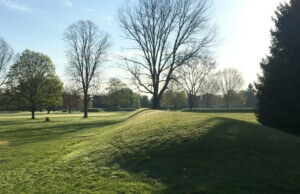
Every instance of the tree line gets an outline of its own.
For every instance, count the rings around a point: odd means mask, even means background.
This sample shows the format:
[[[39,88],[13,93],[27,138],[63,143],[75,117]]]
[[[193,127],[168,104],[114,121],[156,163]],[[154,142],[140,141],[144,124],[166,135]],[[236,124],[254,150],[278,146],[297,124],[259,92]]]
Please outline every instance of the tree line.
[[[123,6],[119,11],[120,26],[125,37],[133,42],[135,53],[131,56],[120,55],[119,59],[122,65],[131,75],[132,84],[139,92],[148,94],[141,97],[120,81],[116,79],[109,79],[107,94],[95,95],[95,91],[101,87],[100,76],[108,57],[111,45],[111,39],[109,35],[98,27],[94,22],[87,20],[81,20],[68,26],[63,35],[66,47],[66,56],[68,63],[66,70],[71,86],[64,86],[55,71],[55,66],[47,55],[37,52],[27,50],[17,55],[7,74],[7,67],[13,57],[13,49],[1,38],[1,84],[6,86],[1,92],[5,94],[1,98],[5,108],[16,109],[29,109],[35,119],[34,111],[45,109],[49,112],[62,107],[67,107],[68,111],[82,109],[84,113],[84,118],[88,118],[88,107],[103,107],[116,110],[122,107],[131,108],[139,108],[142,101],[148,107],[160,109],[163,103],[164,108],[168,107],[176,101],[176,94],[173,90],[172,85],[178,85],[183,90],[177,94],[186,102],[191,110],[200,100],[199,96],[206,96],[206,103],[209,107],[211,103],[211,97],[221,92],[226,103],[226,107],[230,107],[233,99],[242,87],[243,79],[240,73],[234,69],[226,69],[215,74],[211,74],[216,66],[212,53],[212,49],[217,41],[217,33],[215,25],[211,25],[209,13],[210,4],[209,0],[170,0],[166,1],[152,0],[140,0],[134,3]],[[180,100],[173,105],[176,109],[184,104]]]
[[[124,4],[119,10],[118,14],[120,26],[125,37],[133,42],[135,52],[133,56],[127,56],[123,55],[119,56],[123,66],[132,75],[132,83],[141,92],[151,94],[151,102],[152,108],[157,109],[161,108],[161,103],[162,97],[172,81],[176,80],[176,72],[182,67],[190,61],[202,58],[206,56],[210,56],[210,51],[216,41],[216,27],[211,25],[209,13],[210,3],[208,0],[169,0],[165,1],[155,0],[140,0],[133,2]],[[66,57],[68,61],[68,66],[66,71],[71,81],[73,87],[79,92],[82,99],[83,106],[84,118],[88,117],[88,108],[93,96],[94,91],[101,85],[99,81],[101,72],[108,57],[111,45],[111,39],[109,35],[98,27],[94,22],[87,20],[81,20],[70,25],[65,31],[63,35],[66,47]],[[14,63],[10,68],[5,83],[6,89],[12,96],[16,97],[19,104],[29,107],[32,113],[32,119],[38,106],[54,106],[53,100],[50,100],[50,95],[54,94],[57,97],[54,90],[62,91],[59,87],[54,89],[53,91],[49,89],[50,85],[58,85],[51,83],[60,81],[55,72],[54,66],[50,58],[44,54],[28,50],[18,55]],[[3,52],[7,60],[3,62],[5,66],[11,59],[12,54],[8,54]],[[7,43],[5,48],[10,48]],[[49,98],[46,98],[47,91]],[[124,93],[126,89],[122,89]]]
[[[238,70],[230,68],[218,72],[214,72],[216,65],[213,55],[214,48],[218,42],[216,26],[211,23],[210,10],[211,5],[209,0],[139,0],[125,3],[119,10],[118,17],[122,35],[132,43],[130,55],[123,54],[118,56],[122,68],[127,70],[131,77],[132,82],[130,87],[134,86],[139,93],[148,94],[141,97],[132,91],[118,80],[111,79],[109,83],[111,88],[107,90],[107,94],[95,96],[94,91],[103,86],[99,81],[101,73],[110,53],[111,41],[110,36],[99,28],[94,22],[86,20],[73,23],[65,30],[64,37],[68,62],[67,72],[71,84],[72,92],[67,94],[68,89],[62,90],[63,86],[55,71],[55,67],[49,57],[41,53],[27,50],[16,56],[12,66],[8,68],[14,57],[13,49],[4,40],[0,38],[0,86],[5,87],[0,92],[7,94],[10,103],[6,103],[5,106],[24,107],[30,109],[34,119],[34,112],[41,107],[49,110],[66,101],[70,110],[80,102],[73,99],[80,99],[85,118],[88,117],[88,108],[92,102],[98,106],[109,106],[113,109],[117,109],[122,106],[138,107],[138,103],[144,103],[154,109],[167,108],[180,108],[185,103],[191,109],[199,103],[208,107],[217,102],[221,95],[222,106],[231,108],[240,96],[248,96],[243,100],[243,105],[255,106],[255,95],[258,99],[256,115],[261,123],[274,127],[290,131],[299,131],[299,63],[299,33],[300,26],[299,22],[300,4],[298,0],[292,0],[288,3],[280,4],[273,19],[275,24],[274,29],[271,30],[271,41],[270,54],[262,60],[261,65],[263,71],[254,87],[250,84],[247,91],[240,91],[244,83],[243,77]]]

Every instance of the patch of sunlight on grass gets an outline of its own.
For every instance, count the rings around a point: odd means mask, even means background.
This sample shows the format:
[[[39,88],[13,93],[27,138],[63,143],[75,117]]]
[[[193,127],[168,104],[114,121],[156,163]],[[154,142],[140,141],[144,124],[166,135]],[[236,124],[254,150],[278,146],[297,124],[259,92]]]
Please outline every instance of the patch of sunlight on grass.
[[[9,141],[6,141],[0,140],[0,146],[7,146],[9,143]]]

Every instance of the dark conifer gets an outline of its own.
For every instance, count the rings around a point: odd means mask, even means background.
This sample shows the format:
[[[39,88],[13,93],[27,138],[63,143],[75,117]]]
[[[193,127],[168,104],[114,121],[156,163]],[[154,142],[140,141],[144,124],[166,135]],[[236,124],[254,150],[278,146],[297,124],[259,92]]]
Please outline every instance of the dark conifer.
[[[272,40],[270,50],[270,55],[261,61],[261,67],[263,71],[263,75],[259,77],[259,81],[256,85],[258,91],[257,95],[258,99],[258,108],[256,114],[259,121],[263,124],[276,128],[292,132],[300,132],[300,0],[291,0],[291,3],[281,4],[276,11],[276,17],[274,18],[275,26],[271,32]]]

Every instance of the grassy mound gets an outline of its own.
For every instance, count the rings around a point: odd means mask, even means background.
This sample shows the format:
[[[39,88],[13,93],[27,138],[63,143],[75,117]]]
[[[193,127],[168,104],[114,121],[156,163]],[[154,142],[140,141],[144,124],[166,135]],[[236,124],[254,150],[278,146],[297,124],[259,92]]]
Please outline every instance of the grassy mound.
[[[88,119],[81,119],[80,115],[54,115],[49,123],[43,122],[43,114],[35,121],[27,120],[19,114],[10,119],[5,115],[0,115],[0,191],[6,193],[32,192],[37,193],[93,192],[146,193],[197,193],[201,192],[244,193],[300,193],[300,141],[298,137],[256,124],[254,114],[224,114],[220,113],[210,114],[152,111],[146,111],[141,112],[95,113]]]

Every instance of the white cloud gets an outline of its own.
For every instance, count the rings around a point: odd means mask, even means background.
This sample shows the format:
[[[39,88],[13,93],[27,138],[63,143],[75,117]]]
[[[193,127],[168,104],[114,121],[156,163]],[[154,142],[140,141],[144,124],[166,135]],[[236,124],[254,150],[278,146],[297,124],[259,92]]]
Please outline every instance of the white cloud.
[[[71,7],[69,6],[73,6],[73,4],[71,0],[65,0],[64,3],[65,1],[65,5]]]
[[[19,3],[13,2],[15,1],[8,0],[4,0],[0,2],[2,3],[1,4],[10,9],[20,11],[26,12],[30,12],[31,10],[30,8],[26,7],[26,6]]]

